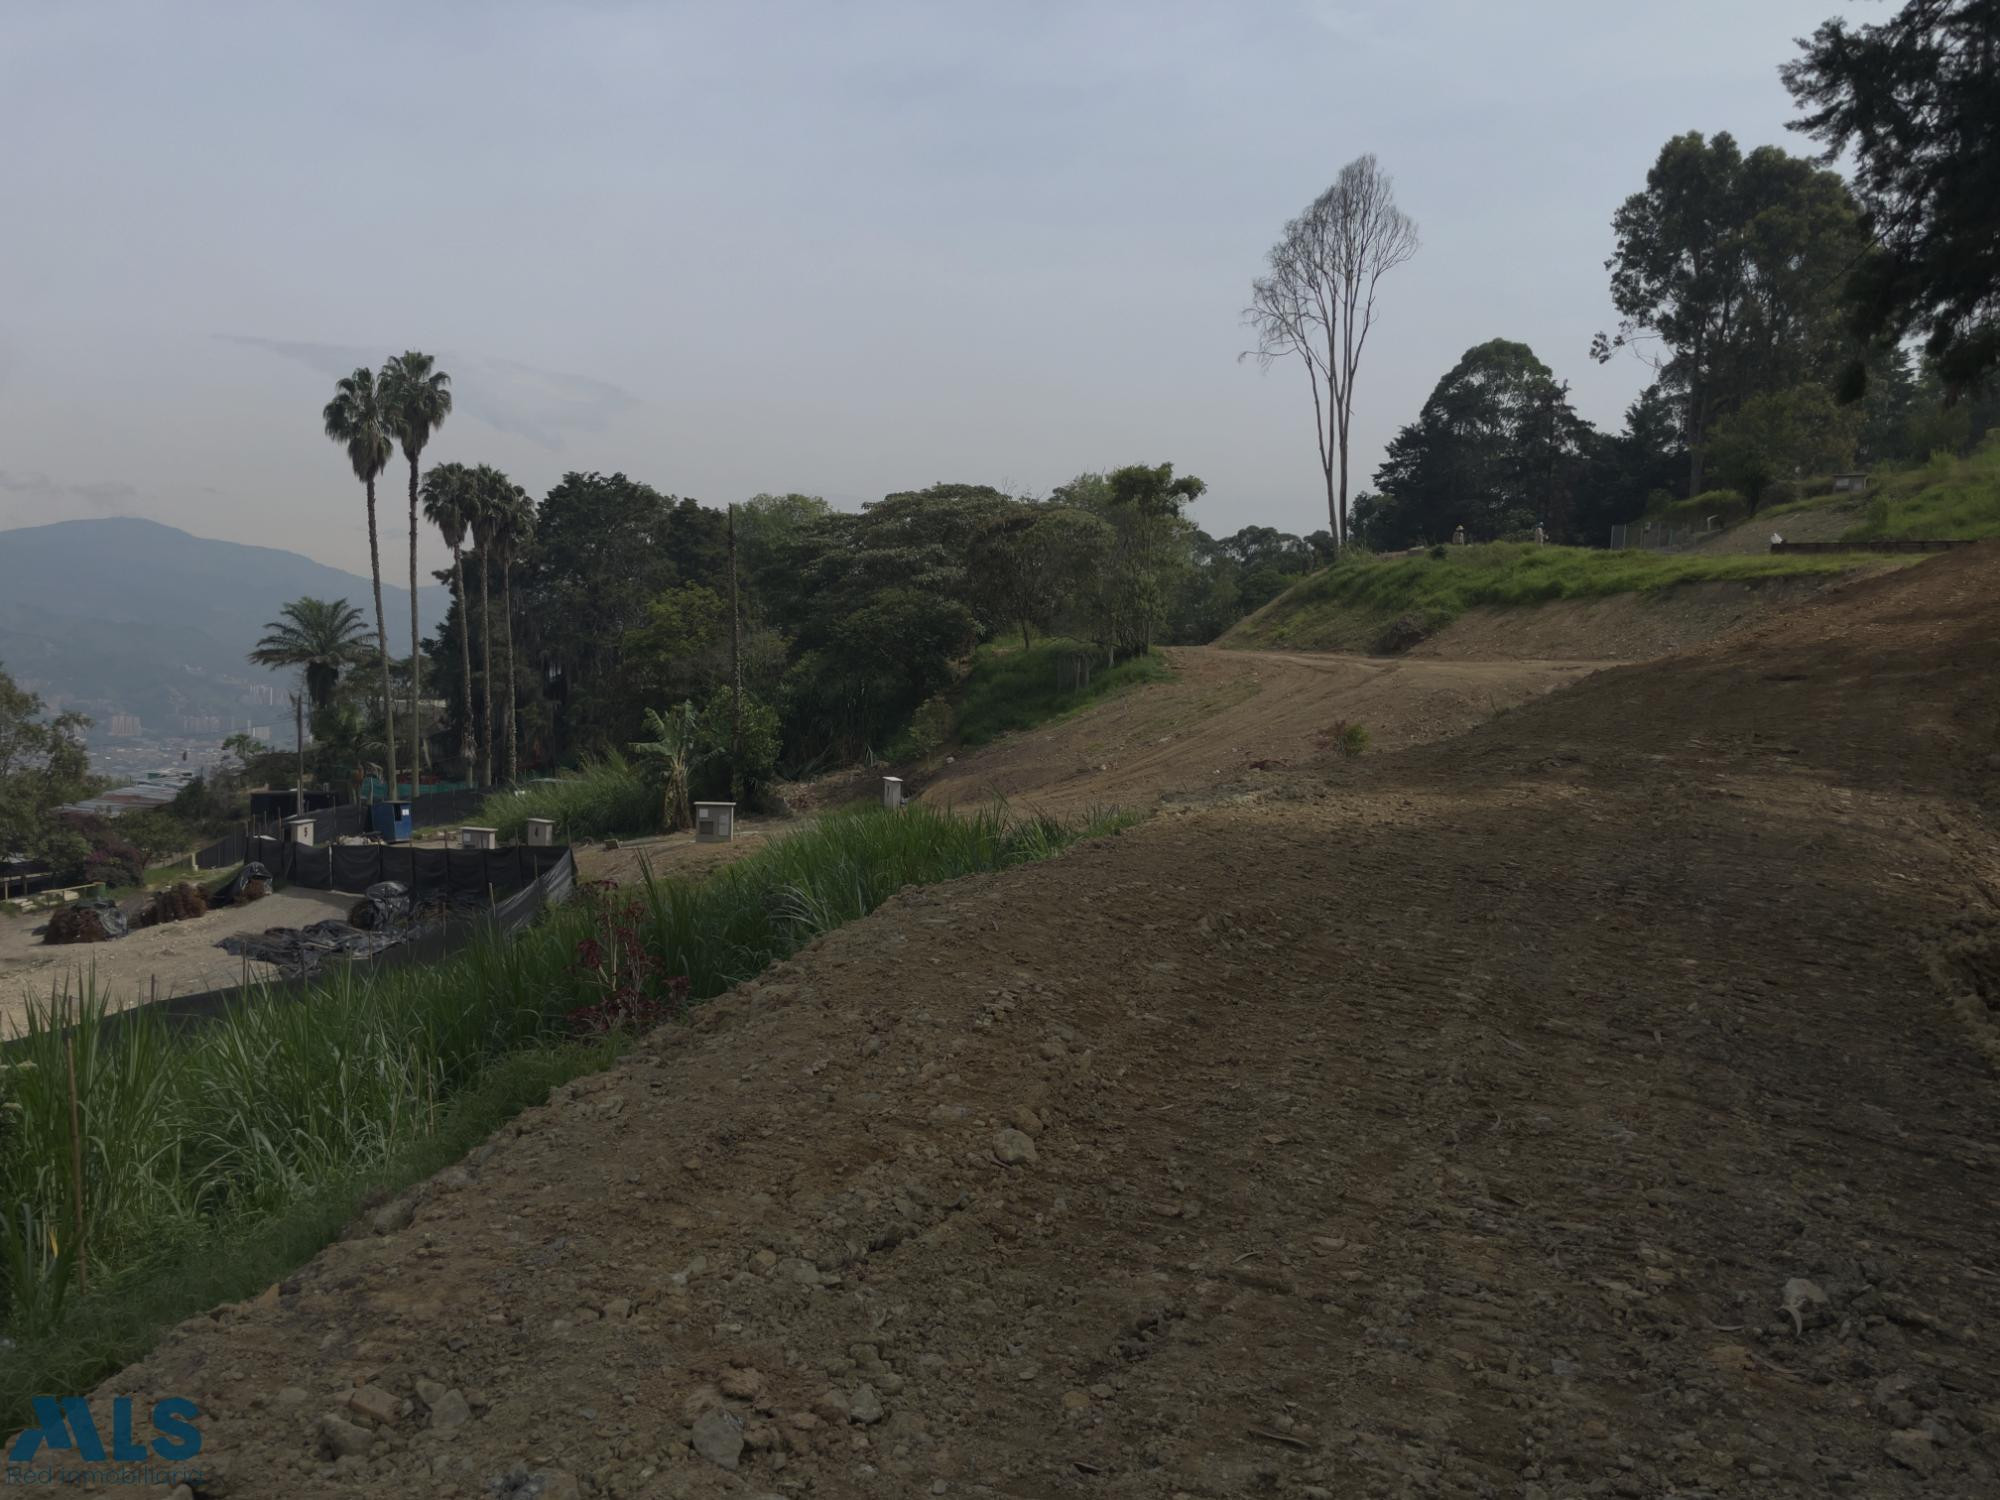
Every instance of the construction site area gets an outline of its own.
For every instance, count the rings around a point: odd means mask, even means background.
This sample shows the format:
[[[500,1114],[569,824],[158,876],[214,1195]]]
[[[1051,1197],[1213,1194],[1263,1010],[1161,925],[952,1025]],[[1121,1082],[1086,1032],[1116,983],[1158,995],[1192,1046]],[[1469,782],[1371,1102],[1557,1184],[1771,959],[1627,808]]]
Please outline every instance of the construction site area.
[[[1364,658],[1206,648],[1172,653],[1174,676],[953,760],[918,790],[924,802],[1148,808],[1140,824],[1004,873],[909,890],[556,1093],[253,1299],[192,1318],[97,1391],[185,1394],[203,1412],[205,1496],[700,1497],[971,1495],[1026,1497],[1970,1497],[2000,1493],[2000,1140],[1999,546],[1988,543],[1731,613],[1666,655],[1565,652],[1560,609],[1518,637],[1533,656]]]

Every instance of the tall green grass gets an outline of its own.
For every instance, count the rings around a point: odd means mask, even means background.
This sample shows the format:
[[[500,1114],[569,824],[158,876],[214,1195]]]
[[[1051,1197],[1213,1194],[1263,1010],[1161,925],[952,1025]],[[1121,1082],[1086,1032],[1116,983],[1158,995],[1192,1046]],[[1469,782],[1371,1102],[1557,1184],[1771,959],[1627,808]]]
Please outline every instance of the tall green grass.
[[[1884,538],[1973,539],[2000,536],[2000,439],[1992,439],[1965,459],[1939,453],[1927,464],[1901,471],[1883,470],[1873,474],[1865,521],[1847,536],[1851,541]]]
[[[1072,823],[991,812],[963,817],[915,806],[835,815],[697,881],[647,879],[636,892],[586,893],[514,939],[483,940],[433,968],[333,977],[299,1003],[250,997],[220,1020],[180,1037],[146,1012],[108,1024],[94,995],[59,993],[34,1010],[26,1039],[0,1059],[0,1426],[21,1416],[30,1394],[77,1391],[142,1352],[162,1327],[203,1307],[252,1294],[317,1249],[369,1198],[434,1171],[555,1083],[608,1064],[623,1041],[575,1037],[566,1016],[601,995],[578,966],[579,945],[630,921],[662,974],[686,976],[695,999],[718,994],[827,931],[872,910],[898,889],[1036,860],[1129,820],[1111,813]],[[80,1285],[75,1224],[79,1191],[87,1242],[88,1291]],[[73,1046],[80,1132],[70,1127],[69,1046]]]
[[[553,819],[557,842],[658,832],[662,825],[661,793],[623,756],[614,752],[586,762],[578,771],[491,796],[481,809],[482,822],[497,829],[502,842],[523,842],[529,818]]]
[[[1096,648],[1082,642],[1047,639],[1030,648],[982,647],[957,696],[956,731],[959,742],[969,747],[986,744],[1006,733],[1027,729],[1064,717],[1101,698],[1139,684],[1167,680],[1172,674],[1162,658],[1153,653],[1128,658],[1106,669]],[[1080,689],[1059,687],[1058,669],[1081,654],[1096,657],[1088,684]]]
[[[1355,557],[1312,575],[1229,633],[1227,645],[1360,645],[1359,639],[1393,621],[1412,616],[1433,632],[1476,606],[1524,606],[1564,599],[1596,598],[1631,592],[1654,592],[1689,583],[1835,574],[1865,565],[1864,558],[1838,555],[1755,555],[1714,556],[1495,543],[1385,560]]]

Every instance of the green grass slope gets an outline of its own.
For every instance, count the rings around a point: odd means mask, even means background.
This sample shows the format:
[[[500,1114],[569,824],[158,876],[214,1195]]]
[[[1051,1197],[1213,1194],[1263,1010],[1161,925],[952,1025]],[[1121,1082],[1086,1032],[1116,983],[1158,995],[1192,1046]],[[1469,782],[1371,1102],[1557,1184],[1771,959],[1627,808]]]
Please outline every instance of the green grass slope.
[[[2000,442],[1990,441],[1967,458],[1957,459],[1940,453],[1925,465],[1902,471],[1880,471],[1871,478],[1865,522],[1848,534],[1849,541],[1881,538],[1976,539],[2000,535]]]
[[[1363,650],[1397,648],[1438,630],[1477,606],[1524,607],[1562,600],[1599,598],[1624,593],[1665,591],[1682,584],[1838,574],[1866,564],[1853,556],[1706,556],[1497,543],[1453,548],[1384,560],[1358,556],[1313,574],[1227,632],[1218,643],[1228,647]]]

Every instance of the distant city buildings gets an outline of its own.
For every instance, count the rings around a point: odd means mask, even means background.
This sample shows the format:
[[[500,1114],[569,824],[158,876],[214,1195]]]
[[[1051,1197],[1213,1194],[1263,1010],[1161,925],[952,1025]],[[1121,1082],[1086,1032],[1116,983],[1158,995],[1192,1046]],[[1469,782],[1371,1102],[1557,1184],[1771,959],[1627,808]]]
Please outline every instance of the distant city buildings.
[[[220,716],[210,715],[183,715],[178,718],[178,726],[181,733],[190,735],[219,734],[223,732],[223,721]]]
[[[141,720],[135,715],[124,713],[116,713],[109,716],[106,722],[106,733],[112,737],[123,738],[131,738],[142,734]]]

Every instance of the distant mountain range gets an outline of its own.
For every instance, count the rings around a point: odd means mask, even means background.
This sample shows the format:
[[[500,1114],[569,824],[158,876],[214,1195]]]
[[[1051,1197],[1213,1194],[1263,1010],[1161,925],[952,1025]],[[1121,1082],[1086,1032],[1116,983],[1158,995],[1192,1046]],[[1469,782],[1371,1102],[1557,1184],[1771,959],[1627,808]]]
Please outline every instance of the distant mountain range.
[[[291,679],[250,665],[245,657],[283,604],[302,596],[348,599],[373,626],[371,581],[289,551],[202,538],[154,521],[108,517],[0,531],[0,668],[98,719],[93,740],[105,738],[111,712],[138,715],[146,737],[177,734],[182,716],[278,720]],[[384,598],[392,649],[407,653],[408,593],[384,582]],[[448,591],[434,584],[419,589],[420,618],[428,635],[448,607]],[[258,685],[277,689],[279,709],[253,705]]]

